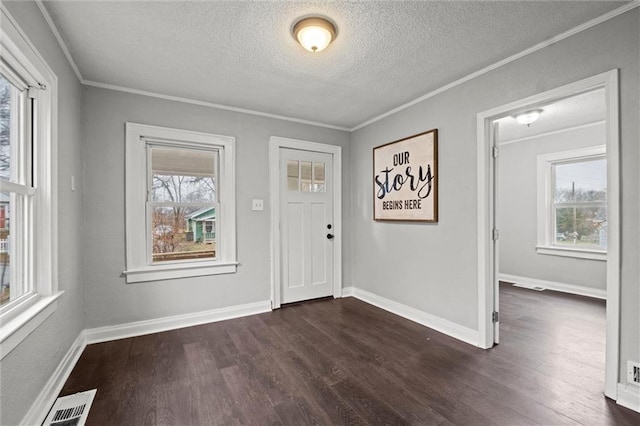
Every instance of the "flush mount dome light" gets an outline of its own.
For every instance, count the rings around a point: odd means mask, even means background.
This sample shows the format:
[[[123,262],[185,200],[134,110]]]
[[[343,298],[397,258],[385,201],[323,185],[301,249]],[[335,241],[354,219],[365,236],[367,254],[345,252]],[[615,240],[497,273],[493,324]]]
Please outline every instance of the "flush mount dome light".
[[[523,124],[529,126],[533,123],[538,120],[542,111],[541,109],[535,109],[537,110],[533,110],[522,113],[519,114],[514,117],[517,121],[518,123]]]
[[[326,19],[318,17],[312,17],[310,18],[303,18],[296,23],[293,28],[293,34],[297,41],[307,50],[315,53],[323,50],[329,45],[336,36],[336,29],[334,25]]]

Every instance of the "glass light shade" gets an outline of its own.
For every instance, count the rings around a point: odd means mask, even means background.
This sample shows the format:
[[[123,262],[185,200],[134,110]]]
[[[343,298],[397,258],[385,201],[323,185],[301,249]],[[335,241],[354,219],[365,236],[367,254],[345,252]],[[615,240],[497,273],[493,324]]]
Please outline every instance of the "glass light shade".
[[[313,52],[317,52],[321,51],[327,47],[335,37],[336,33],[335,28],[331,23],[324,19],[320,18],[306,18],[296,23],[293,30],[294,36],[305,49]]]
[[[542,110],[533,110],[527,112],[516,115],[515,118],[516,119],[518,123],[527,125],[528,126],[539,119]]]

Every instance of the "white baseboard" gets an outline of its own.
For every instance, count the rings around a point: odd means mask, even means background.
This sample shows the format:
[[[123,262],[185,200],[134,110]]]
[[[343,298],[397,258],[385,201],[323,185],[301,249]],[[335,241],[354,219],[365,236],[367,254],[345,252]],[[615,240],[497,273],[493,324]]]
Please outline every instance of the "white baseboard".
[[[621,383],[618,383],[618,395],[617,404],[638,412],[640,412],[640,387],[632,385],[625,385]]]
[[[544,288],[550,290],[579,295],[606,300],[606,290],[592,288],[557,282],[543,280],[527,277],[509,274],[505,274],[499,273],[499,280],[517,284],[519,286],[527,288],[543,287]]]
[[[342,297],[353,297],[354,295],[354,287],[350,286],[348,287],[343,287],[342,292]]]
[[[85,334],[82,330],[67,352],[50,378],[32,405],[20,424],[25,425],[41,425],[45,419],[50,409],[54,403],[86,346]]]
[[[96,343],[175,329],[267,312],[271,310],[270,301],[265,301],[189,314],[99,328],[83,330],[71,346],[23,419],[21,424],[30,425],[42,424],[52,406],[87,344]],[[353,287],[344,287],[342,297],[355,297],[365,302],[475,346],[478,344],[478,332],[408,306],[390,300],[370,292]],[[618,384],[618,404],[640,413],[640,388]]]
[[[182,328],[262,313],[271,311],[271,301],[263,301],[254,303],[198,312],[194,313],[128,323],[84,330],[87,344],[97,343],[125,338],[138,336]]]
[[[343,289],[343,297],[351,296],[390,312],[462,341],[475,346],[479,345],[479,336],[478,331],[457,324],[442,318],[427,313],[380,296],[370,292],[353,287],[348,287]]]
[[[271,311],[271,301],[263,301],[254,303],[188,314],[130,323],[84,330],[80,333],[25,416],[21,423],[25,425],[38,425],[42,424],[86,346],[92,343],[96,343],[153,333],[219,321]]]

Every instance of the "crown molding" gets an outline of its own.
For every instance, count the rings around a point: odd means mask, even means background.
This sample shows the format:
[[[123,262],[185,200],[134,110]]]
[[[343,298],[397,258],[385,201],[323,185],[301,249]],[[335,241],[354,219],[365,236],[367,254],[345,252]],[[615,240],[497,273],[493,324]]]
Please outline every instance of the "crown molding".
[[[169,95],[87,80],[83,78],[81,73],[51,16],[44,5],[43,0],[35,0],[37,5],[54,35],[79,81],[84,85],[102,88],[190,104],[242,113],[293,122],[343,131],[353,132],[383,119],[471,80],[551,45],[625,13],[640,6],[640,0],[634,0],[622,6],[524,50],[500,61],[479,70],[397,107],[364,122],[351,128],[258,111],[193,99]]]
[[[347,127],[342,127],[324,123],[295,118],[242,108],[193,99],[136,89],[93,81],[87,80],[81,80],[83,85],[123,92],[156,98],[166,100],[184,103],[218,109],[276,119],[303,124],[327,128],[335,130],[345,131],[349,131]]]
[[[73,58],[59,30],[55,24],[51,16],[48,11],[44,5],[43,0],[35,0],[35,2],[42,14],[50,29],[53,33],[57,41],[75,74],[78,80],[82,83],[83,78],[78,67]]]
[[[360,124],[348,130],[353,132],[376,122],[421,102],[453,88],[526,56],[572,36],[629,11],[640,6],[640,0],[633,0],[633,1],[611,11],[575,27],[565,32],[546,40],[520,52],[468,75],[404,104]]]

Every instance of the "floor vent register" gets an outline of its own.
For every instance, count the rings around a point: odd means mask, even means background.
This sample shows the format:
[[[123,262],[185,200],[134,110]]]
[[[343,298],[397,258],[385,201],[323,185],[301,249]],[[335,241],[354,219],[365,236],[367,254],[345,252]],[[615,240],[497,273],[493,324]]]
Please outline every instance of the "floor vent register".
[[[58,398],[55,402],[46,419],[43,424],[43,426],[84,426],[92,403],[97,390],[93,389],[88,391],[78,393]]]

